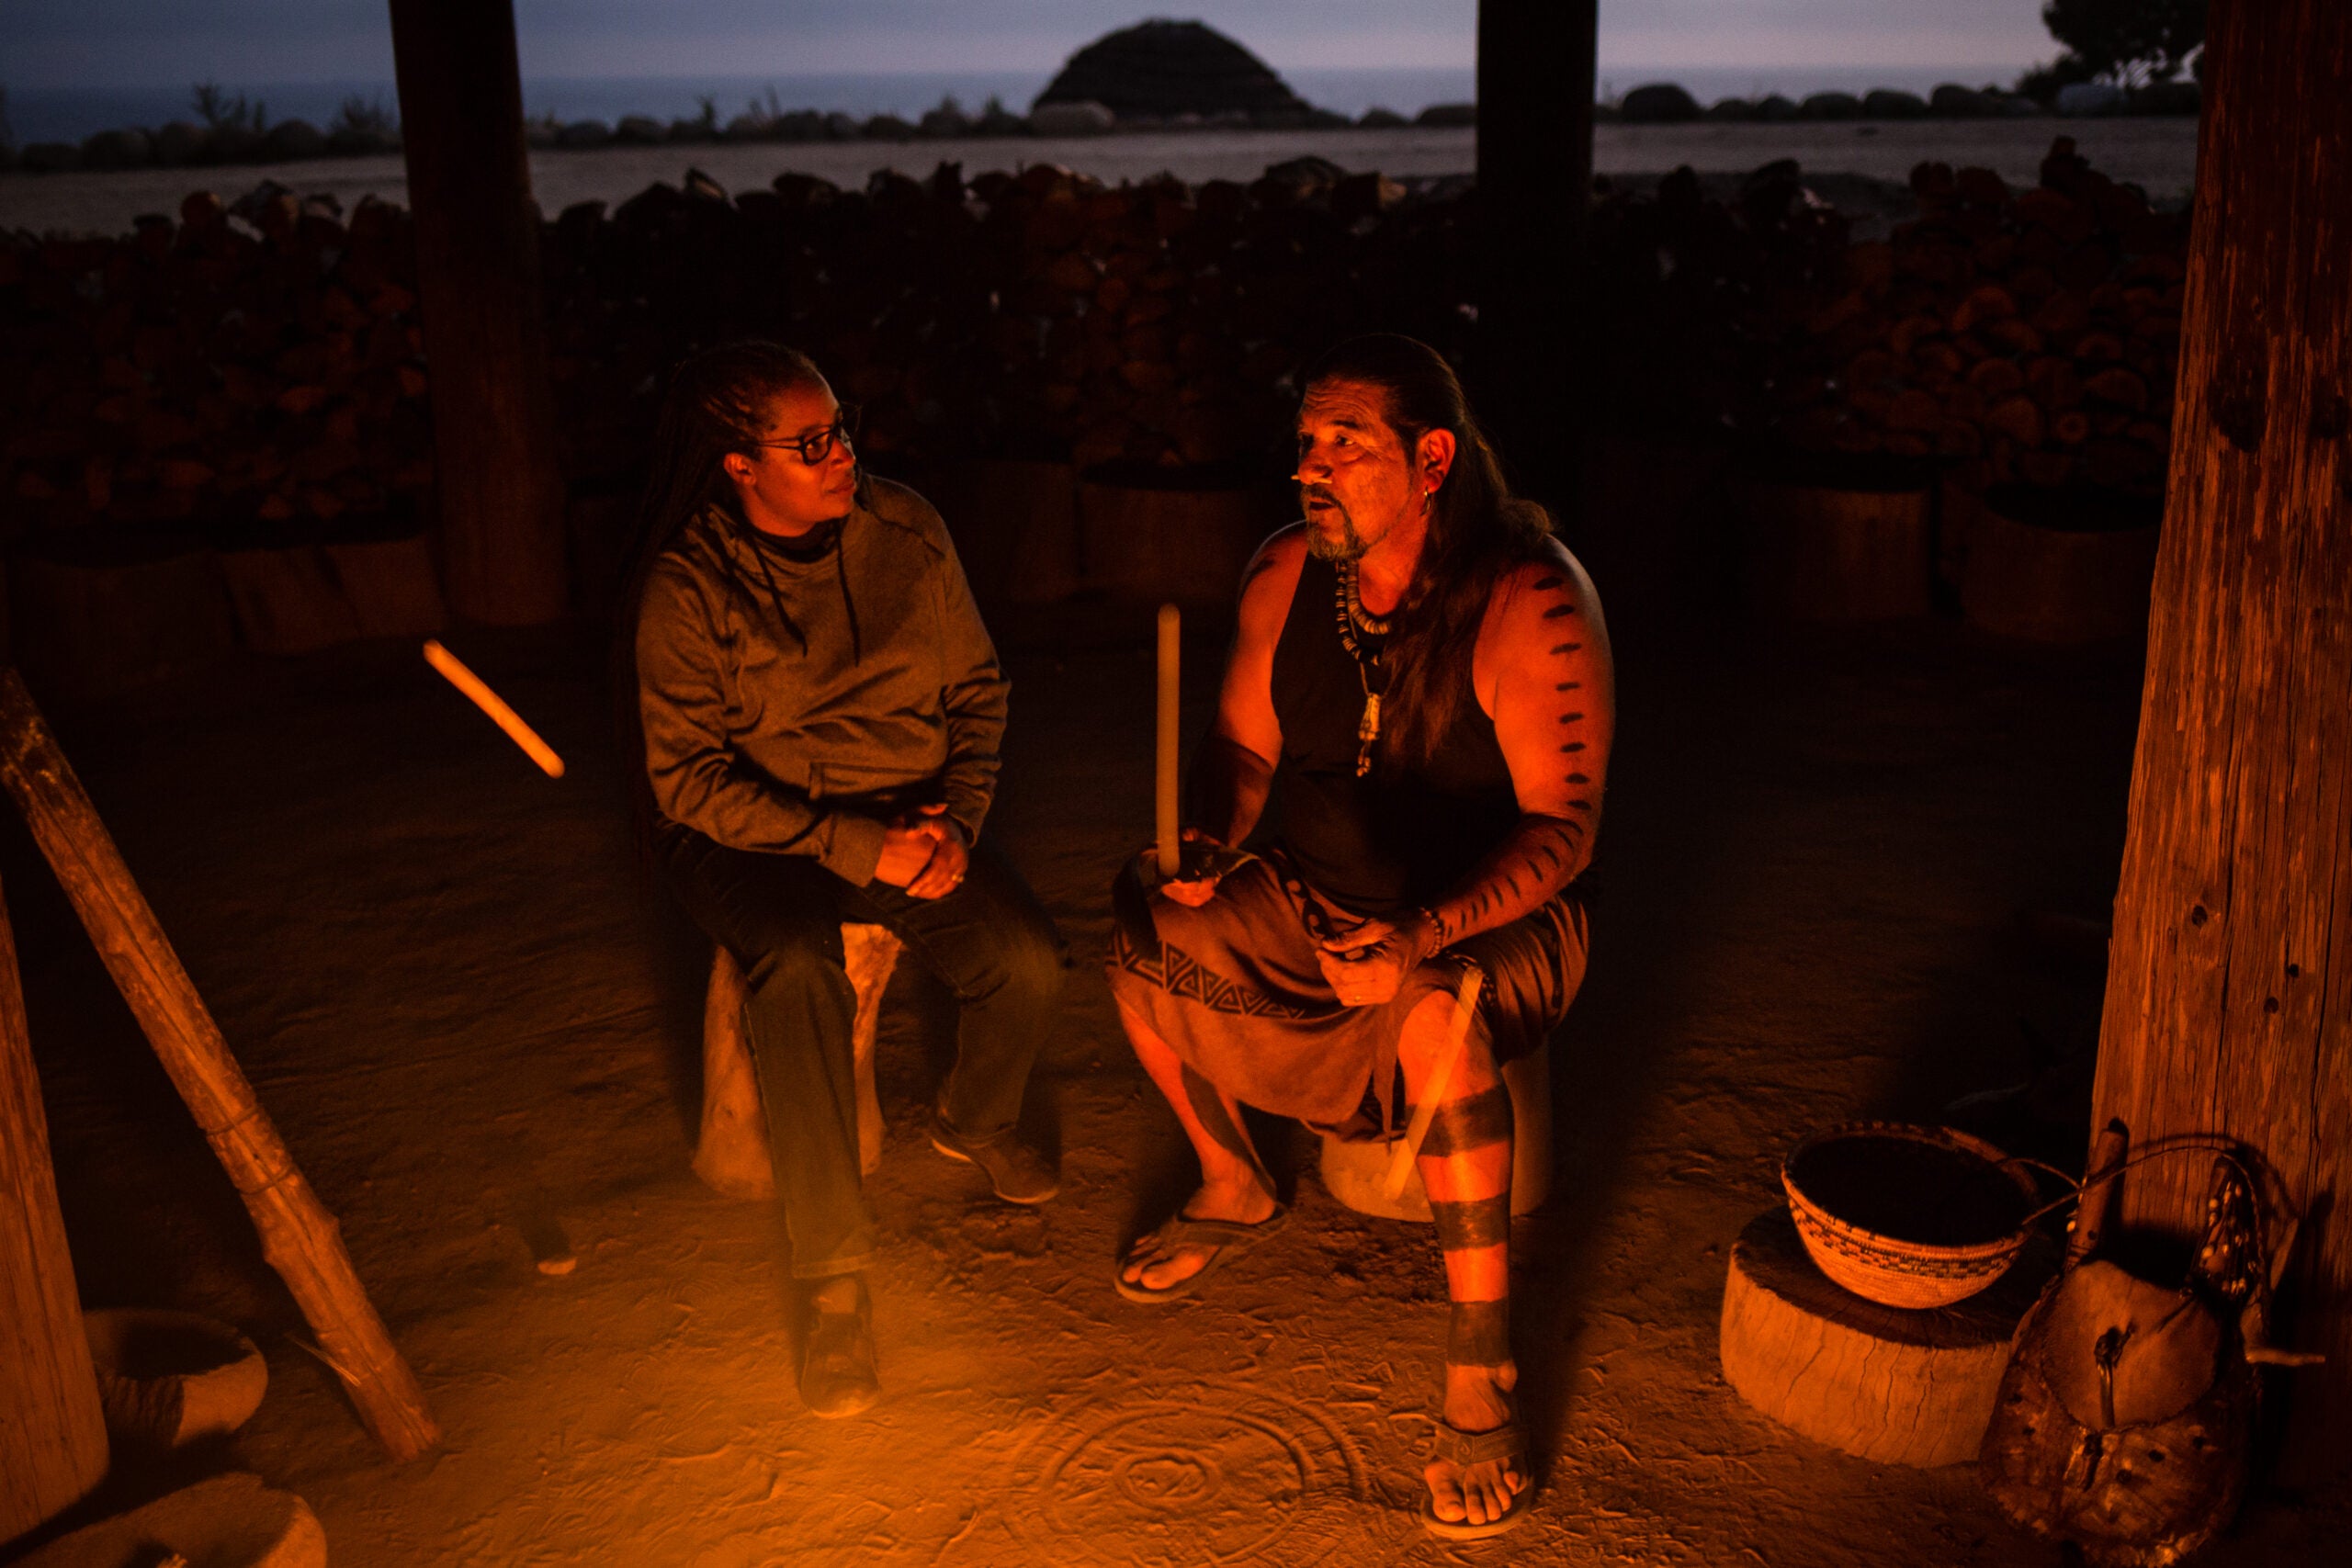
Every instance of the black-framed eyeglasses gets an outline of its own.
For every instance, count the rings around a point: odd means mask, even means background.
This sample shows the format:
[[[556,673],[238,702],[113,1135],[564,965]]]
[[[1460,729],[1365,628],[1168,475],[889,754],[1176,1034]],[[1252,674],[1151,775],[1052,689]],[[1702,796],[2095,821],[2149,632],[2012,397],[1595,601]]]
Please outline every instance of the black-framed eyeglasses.
[[[854,446],[862,410],[855,404],[841,404],[835,421],[825,428],[809,434],[761,441],[753,444],[763,447],[776,447],[794,451],[804,465],[814,466],[829,459],[836,441],[846,446]]]

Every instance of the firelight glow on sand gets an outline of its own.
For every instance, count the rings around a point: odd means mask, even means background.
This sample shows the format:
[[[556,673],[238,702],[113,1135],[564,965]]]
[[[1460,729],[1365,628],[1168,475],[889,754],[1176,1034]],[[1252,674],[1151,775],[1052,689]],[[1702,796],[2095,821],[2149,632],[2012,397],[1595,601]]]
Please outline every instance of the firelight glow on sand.
[[[550,778],[560,778],[564,773],[564,761],[512,708],[458,659],[435,639],[425,640],[423,652],[427,662],[480,707]]]

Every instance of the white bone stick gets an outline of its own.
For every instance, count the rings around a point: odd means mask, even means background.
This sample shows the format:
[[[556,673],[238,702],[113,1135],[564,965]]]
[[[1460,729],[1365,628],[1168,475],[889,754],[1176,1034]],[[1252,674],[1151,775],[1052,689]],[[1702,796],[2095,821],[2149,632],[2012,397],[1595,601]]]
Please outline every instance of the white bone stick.
[[[1400,1195],[1429,1130],[1438,1105],[1443,1099],[1464,1046],[1483,979],[1482,971],[1471,966],[1464,975],[1455,996],[1455,1008],[1444,1049],[1441,1054],[1390,1165],[1384,1185],[1386,1195],[1392,1199]]]

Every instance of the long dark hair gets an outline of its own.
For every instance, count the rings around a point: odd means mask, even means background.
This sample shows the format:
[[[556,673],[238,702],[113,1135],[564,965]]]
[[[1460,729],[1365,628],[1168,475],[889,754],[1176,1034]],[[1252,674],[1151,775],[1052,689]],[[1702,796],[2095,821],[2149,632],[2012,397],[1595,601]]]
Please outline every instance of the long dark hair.
[[[707,349],[680,363],[673,374],[658,423],[648,482],[640,498],[623,588],[616,608],[612,665],[615,705],[630,783],[639,848],[650,863],[654,809],[646,766],[636,657],[640,603],[652,565],[690,520],[714,504],[734,509],[738,501],[722,462],[729,453],[752,453],[763,436],[774,400],[798,388],[826,383],[815,362],[797,348],[752,339]]]
[[[1544,506],[1512,493],[1498,457],[1480,427],[1453,368],[1430,346],[1402,334],[1382,333],[1356,337],[1327,352],[1308,369],[1303,386],[1345,381],[1378,388],[1384,396],[1384,415],[1412,462],[1420,435],[1432,430],[1448,430],[1455,438],[1457,453],[1431,502],[1428,531],[1413,581],[1394,617],[1386,658],[1392,671],[1384,702],[1384,766],[1424,763],[1455,718],[1467,684],[1457,673],[1472,658],[1484,614],[1499,580],[1510,567],[1536,557],[1554,525]]]

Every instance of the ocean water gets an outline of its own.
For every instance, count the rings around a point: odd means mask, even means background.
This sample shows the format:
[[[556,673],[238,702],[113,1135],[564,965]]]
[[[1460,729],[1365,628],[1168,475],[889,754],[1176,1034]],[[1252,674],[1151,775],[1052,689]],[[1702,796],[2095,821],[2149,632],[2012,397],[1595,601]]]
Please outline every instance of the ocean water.
[[[973,110],[993,96],[1016,110],[1024,108],[1054,74],[1048,67],[1038,71],[805,75],[741,75],[529,79],[525,84],[526,112],[570,121],[641,114],[667,119],[695,117],[707,97],[722,122],[754,104],[843,112],[862,118],[887,112],[912,118],[951,96]],[[1597,73],[1601,96],[1611,97],[1647,82],[1679,81],[1703,103],[1722,97],[1892,87],[1925,93],[1939,83],[2009,83],[2022,68],[2017,64],[1781,67],[1672,67],[1604,61]],[[7,122],[17,143],[79,140],[101,130],[195,118],[191,87],[86,87],[15,90],[5,101]],[[1431,104],[1468,101],[1475,96],[1475,71],[1464,66],[1344,70],[1277,67],[1295,90],[1313,104],[1353,116],[1380,106],[1410,115]],[[377,105],[397,117],[397,95],[390,79],[302,82],[223,82],[224,89],[259,103],[272,120],[300,118],[325,128],[347,98]]]

